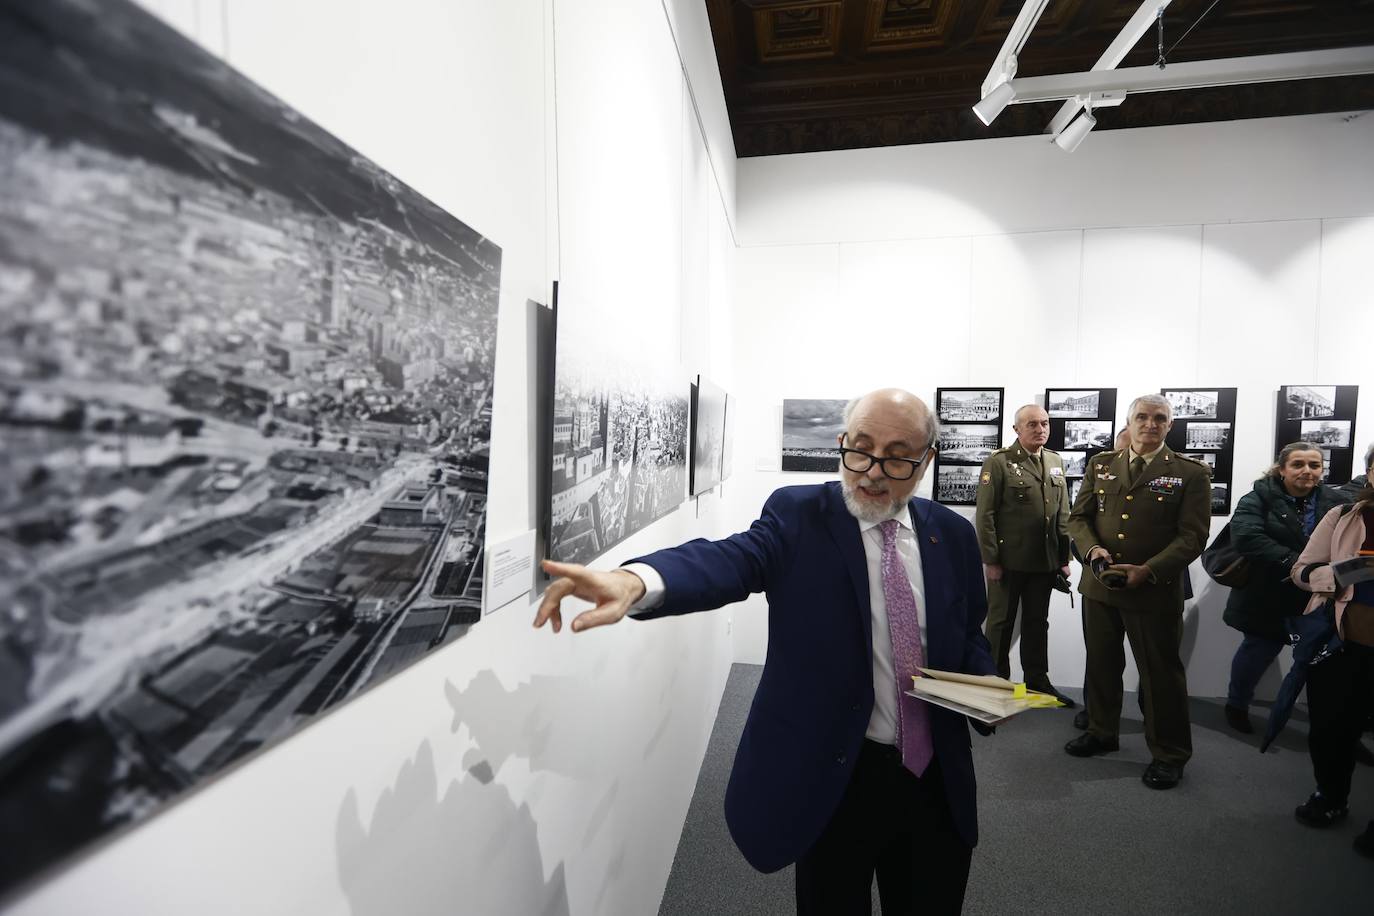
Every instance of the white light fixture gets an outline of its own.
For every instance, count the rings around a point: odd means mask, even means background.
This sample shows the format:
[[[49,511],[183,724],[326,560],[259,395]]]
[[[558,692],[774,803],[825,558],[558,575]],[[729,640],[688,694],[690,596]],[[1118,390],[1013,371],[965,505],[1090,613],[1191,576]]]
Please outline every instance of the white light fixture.
[[[1096,118],[1092,115],[1090,107],[1085,107],[1082,112],[1054,137],[1054,143],[1066,152],[1073,153],[1088,134],[1097,124]]]
[[[1013,99],[1015,94],[1013,88],[1009,82],[1002,82],[978,103],[972,107],[975,114],[983,124],[989,125]]]

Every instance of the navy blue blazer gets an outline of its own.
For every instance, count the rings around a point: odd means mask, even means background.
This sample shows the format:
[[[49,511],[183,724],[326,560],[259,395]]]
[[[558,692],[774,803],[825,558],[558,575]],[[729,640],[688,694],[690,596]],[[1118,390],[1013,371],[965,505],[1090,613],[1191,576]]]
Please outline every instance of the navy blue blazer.
[[[765,668],[739,744],[725,799],[727,825],[744,857],[758,870],[771,873],[796,861],[817,840],[841,800],[851,776],[873,708],[871,613],[866,562],[858,523],[846,509],[838,482],[775,490],[749,530],[715,542],[699,539],[634,560],[652,566],[665,579],[665,603],[636,617],[642,619],[713,609],[764,590],[769,604],[769,635]],[[975,531],[968,521],[947,508],[922,498],[909,503],[922,560],[927,620],[927,662],[930,667],[979,674],[996,673],[982,626],[986,615],[986,591]],[[932,705],[933,740],[956,830],[971,847],[977,844],[976,787],[966,718]]]

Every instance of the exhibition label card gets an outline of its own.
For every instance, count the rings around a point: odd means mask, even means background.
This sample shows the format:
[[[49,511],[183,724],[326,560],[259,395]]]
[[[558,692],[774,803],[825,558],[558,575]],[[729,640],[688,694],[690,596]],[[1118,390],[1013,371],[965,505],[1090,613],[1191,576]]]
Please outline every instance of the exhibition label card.
[[[487,597],[487,613],[493,612],[530,591],[533,581],[533,571],[535,547],[535,533],[532,529],[511,539],[493,546],[489,550],[487,567],[488,577],[486,593]]]

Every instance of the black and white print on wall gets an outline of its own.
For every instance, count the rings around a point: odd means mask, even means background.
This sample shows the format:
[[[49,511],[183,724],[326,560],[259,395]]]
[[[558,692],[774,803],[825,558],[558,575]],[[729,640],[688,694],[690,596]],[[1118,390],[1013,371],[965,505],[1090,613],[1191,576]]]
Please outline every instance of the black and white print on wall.
[[[619,363],[599,348],[596,325],[579,312],[567,282],[560,284],[559,330],[555,390],[550,557],[558,561],[585,563],[667,514],[684,501],[688,482],[689,392],[679,379],[677,365],[666,372],[660,365]]]
[[[1051,418],[1099,418],[1101,390],[1052,389],[1047,392],[1046,409]]]
[[[1165,391],[1165,396],[1171,407],[1174,420],[1199,418],[1200,419],[1216,419],[1218,415],[1218,390],[1195,390],[1173,389]]]
[[[1077,480],[1085,474],[1087,463],[1094,455],[1112,446],[1115,433],[1113,426],[1115,417],[1116,388],[1085,388],[1046,388],[1044,402],[1050,418],[1050,432],[1046,446],[1059,453],[1065,464],[1065,477]]]
[[[1358,402],[1358,385],[1290,385],[1279,388],[1276,399],[1275,455],[1285,444],[1296,441],[1308,441],[1322,449],[1326,459],[1324,480],[1335,485],[1344,484],[1363,471],[1363,444],[1358,441],[1355,426]]]
[[[1173,408],[1173,424],[1166,440],[1169,447],[1183,456],[1206,464],[1212,477],[1212,510],[1214,515],[1228,515],[1230,510],[1234,447],[1234,426],[1236,415],[1237,389],[1233,387],[1209,387],[1203,388],[1162,388],[1161,393]]]
[[[1184,441],[1184,448],[1188,450],[1219,450],[1227,448],[1230,442],[1231,426],[1230,422],[1194,422],[1187,425]]]
[[[1329,418],[1335,416],[1336,386],[1288,386],[1283,391],[1281,403],[1282,418],[1286,420],[1302,420],[1312,418]]]
[[[974,466],[943,466],[940,470],[936,483],[935,491],[936,501],[946,504],[970,505],[976,502],[976,492],[981,468]]]
[[[1311,443],[1331,449],[1350,447],[1352,421],[1346,420],[1301,420],[1300,438]]]
[[[941,388],[936,391],[937,414],[942,424],[934,469],[933,490],[938,501],[953,505],[973,505],[976,501],[977,476],[983,462],[1001,445],[1005,389],[988,387]]]
[[[699,495],[717,486],[721,482],[725,434],[726,408],[726,392],[702,376],[698,376],[698,382],[692,386],[693,409],[691,421],[692,460],[691,464],[690,491],[691,495]]]
[[[1064,446],[1071,450],[1094,450],[1099,451],[1107,448],[1112,444],[1113,434],[1111,420],[1070,420],[1065,422],[1064,430]]]
[[[0,6],[0,448],[5,468],[0,504],[0,798],[8,841],[0,858],[0,892],[91,840],[151,815],[169,801],[460,635],[479,619],[501,249],[493,243],[139,7],[124,0],[13,0]]]
[[[1066,477],[1081,477],[1086,475],[1086,460],[1087,452],[1078,450],[1066,450],[1058,452],[1063,465],[1063,472]]]
[[[734,441],[734,430],[739,403],[738,398],[732,398],[727,393],[725,401],[724,434],[722,449],[722,482],[731,476],[733,467]]]
[[[783,420],[781,466],[782,471],[799,471],[837,473],[839,466],[838,438],[845,430],[843,414],[847,401],[843,399],[784,399],[783,404]]]

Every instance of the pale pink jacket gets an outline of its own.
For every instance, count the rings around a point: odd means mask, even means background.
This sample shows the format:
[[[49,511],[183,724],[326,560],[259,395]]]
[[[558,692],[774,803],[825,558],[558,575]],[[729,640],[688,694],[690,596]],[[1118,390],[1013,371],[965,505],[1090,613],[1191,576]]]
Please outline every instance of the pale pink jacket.
[[[1339,506],[1329,511],[1316,526],[1306,546],[1293,566],[1289,576],[1299,588],[1315,593],[1303,612],[1309,613],[1319,607],[1338,590],[1331,565],[1357,556],[1365,542],[1366,530],[1361,511],[1370,503],[1360,502],[1351,507]],[[1338,633],[1343,636],[1342,623],[1344,611],[1353,594],[1354,586],[1347,586],[1335,594],[1335,619]]]

